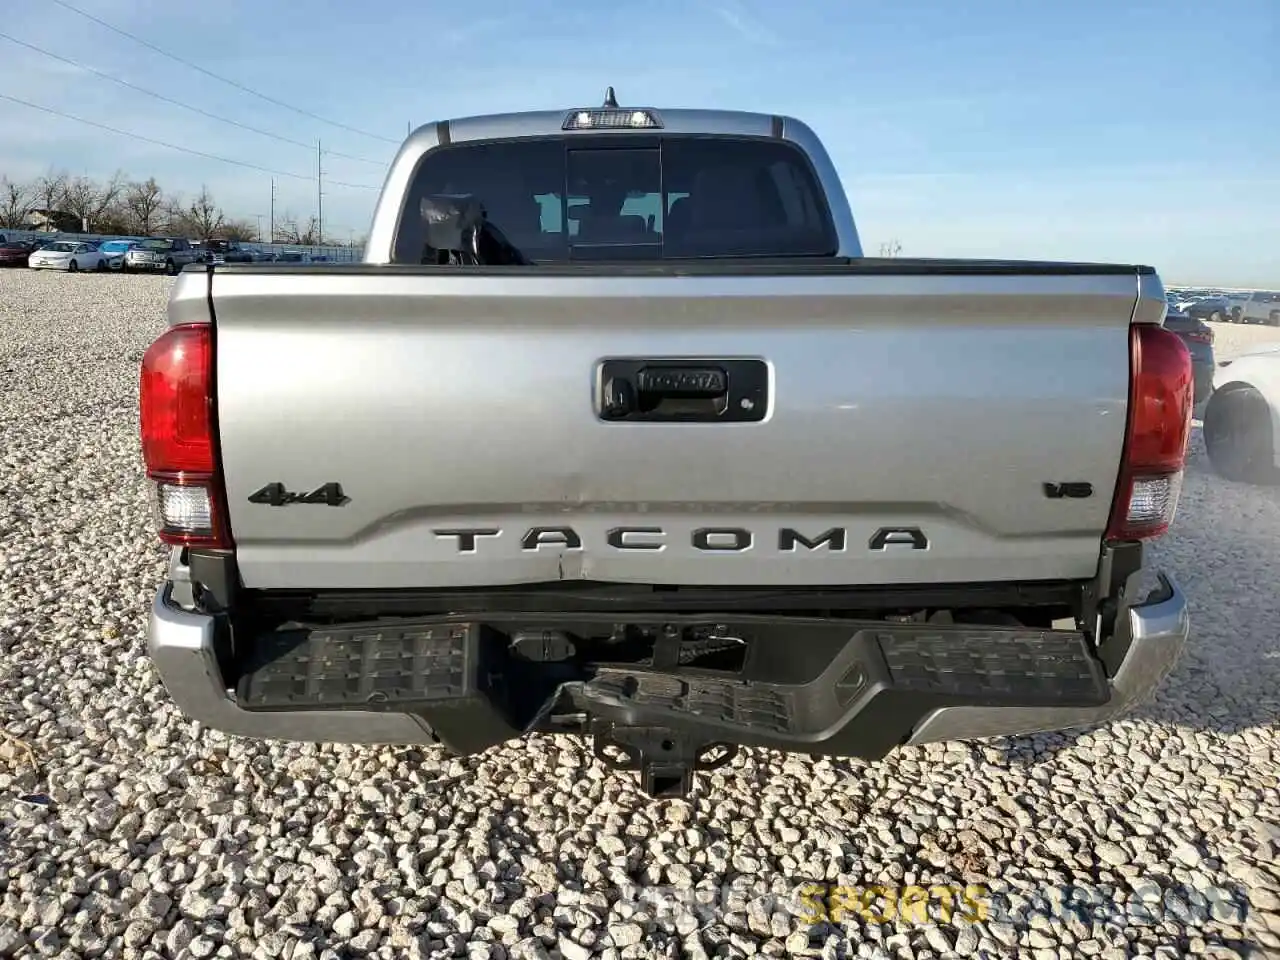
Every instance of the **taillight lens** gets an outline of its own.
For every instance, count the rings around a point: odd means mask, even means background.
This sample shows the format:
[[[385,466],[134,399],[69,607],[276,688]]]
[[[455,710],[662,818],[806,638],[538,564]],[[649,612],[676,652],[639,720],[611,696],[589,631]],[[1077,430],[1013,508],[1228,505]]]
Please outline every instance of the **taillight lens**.
[[[1111,540],[1153,539],[1165,534],[1173,520],[1180,492],[1194,401],[1194,383],[1189,350],[1177,335],[1157,325],[1137,324],[1131,330],[1131,376],[1129,409],[1122,466],[1106,537]]]
[[[171,327],[153,342],[143,357],[140,379],[140,414],[143,457],[148,477],[154,481],[160,538],[166,543],[191,546],[230,547],[217,455],[214,404],[213,331],[209,324],[186,324]]]

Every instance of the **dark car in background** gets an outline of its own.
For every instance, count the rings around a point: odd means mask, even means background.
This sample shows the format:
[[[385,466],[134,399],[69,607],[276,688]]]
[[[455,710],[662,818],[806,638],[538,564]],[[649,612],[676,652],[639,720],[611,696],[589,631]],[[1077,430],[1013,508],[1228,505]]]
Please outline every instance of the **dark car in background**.
[[[1181,311],[1195,319],[1216,322],[1227,322],[1235,319],[1231,316],[1229,300],[1225,295],[1210,295],[1181,304]]]
[[[16,239],[5,241],[0,238],[0,267],[15,266],[27,266],[30,255],[37,247],[34,241]]]
[[[257,258],[253,251],[242,247],[239,242],[222,238],[211,238],[202,242],[201,248],[205,255],[205,262],[217,264],[226,263],[249,263],[256,262]]]
[[[1191,355],[1195,382],[1195,403],[1199,404],[1206,400],[1212,391],[1212,385],[1215,368],[1213,328],[1203,320],[1171,308],[1166,313],[1164,327],[1179,336],[1187,347]]]

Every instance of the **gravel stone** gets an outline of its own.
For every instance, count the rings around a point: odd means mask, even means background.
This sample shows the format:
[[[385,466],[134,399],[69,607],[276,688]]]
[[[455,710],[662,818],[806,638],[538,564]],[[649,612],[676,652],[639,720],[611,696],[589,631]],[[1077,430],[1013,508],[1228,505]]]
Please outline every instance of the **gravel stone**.
[[[632,923],[623,923],[609,925],[608,932],[614,946],[623,947],[639,944],[643,938],[644,934],[641,927]]]
[[[23,933],[10,927],[0,927],[0,957],[10,957],[16,955],[27,943],[27,939]]]
[[[1280,621],[1280,489],[1225,483],[1208,468],[1197,426],[1174,531],[1151,549],[1152,562],[1174,573],[1192,600],[1193,635],[1185,657],[1155,700],[1105,728],[899,749],[877,764],[752,749],[699,780],[705,791],[680,803],[650,804],[630,777],[609,775],[585,742],[566,736],[533,736],[463,760],[434,749],[328,746],[235,739],[206,729],[176,712],[145,653],[145,613],[165,569],[138,452],[137,373],[143,350],[163,327],[169,278],[0,271],[0,922],[0,956],[336,959],[347,955],[562,960],[799,955],[830,958],[1280,956],[1280,669],[1273,626]],[[811,923],[796,889],[813,881],[839,888],[982,886],[979,922],[947,921],[931,901],[929,919]],[[1280,336],[1274,328],[1216,325],[1219,360]]]
[[[1097,845],[1096,852],[1099,858],[1108,864],[1116,866],[1131,862],[1131,854],[1118,844],[1109,842],[1104,842]]]

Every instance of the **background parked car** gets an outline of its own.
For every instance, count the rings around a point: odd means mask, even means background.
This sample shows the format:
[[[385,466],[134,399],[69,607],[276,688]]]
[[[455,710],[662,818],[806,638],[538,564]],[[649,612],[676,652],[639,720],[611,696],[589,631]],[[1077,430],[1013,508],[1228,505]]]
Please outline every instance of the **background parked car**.
[[[35,269],[56,269],[74,272],[85,270],[105,271],[109,269],[106,258],[97,248],[96,243],[84,241],[58,241],[47,245],[33,252],[28,259],[28,266]]]
[[[1280,326],[1280,293],[1272,291],[1259,291],[1231,296],[1229,304],[1229,309],[1233,319],[1237,322]]]
[[[1195,386],[1195,404],[1199,404],[1205,401],[1212,392],[1213,380],[1216,368],[1214,352],[1214,330],[1207,323],[1182,312],[1171,309],[1166,312],[1164,326],[1181,338],[1191,354]]]
[[[110,270],[121,271],[126,270],[126,258],[129,251],[138,247],[141,242],[131,239],[114,239],[101,242],[99,249],[108,259],[108,266]]]
[[[1263,347],[1223,363],[1216,369],[1213,394],[1205,411],[1203,434],[1209,460],[1218,474],[1228,480],[1269,485],[1280,482],[1280,393],[1280,346]]]
[[[130,270],[151,271],[162,271],[170,275],[174,275],[187,265],[199,261],[203,255],[186,238],[153,238],[140,241],[137,246],[126,253],[126,268]]]
[[[257,258],[254,252],[241,246],[240,242],[221,238],[211,238],[204,241],[199,245],[205,256],[205,262],[217,264],[228,263],[249,263],[256,262]]]
[[[1229,300],[1225,295],[1211,295],[1178,301],[1175,308],[1197,320],[1206,320],[1212,322],[1222,322],[1231,320]]]
[[[5,241],[0,241],[0,267],[7,266],[27,266],[30,255],[36,248],[34,242],[16,239]]]

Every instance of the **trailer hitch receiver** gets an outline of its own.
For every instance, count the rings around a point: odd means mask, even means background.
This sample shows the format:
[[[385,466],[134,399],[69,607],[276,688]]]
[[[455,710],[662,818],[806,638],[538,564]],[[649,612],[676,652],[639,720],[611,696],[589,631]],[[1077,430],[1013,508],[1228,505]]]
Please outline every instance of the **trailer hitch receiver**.
[[[641,790],[655,799],[680,799],[694,792],[694,776],[697,772],[714,770],[730,762],[737,754],[736,744],[695,741],[682,732],[669,727],[620,725],[596,719],[592,724],[594,752],[601,761],[614,770],[639,772]]]

